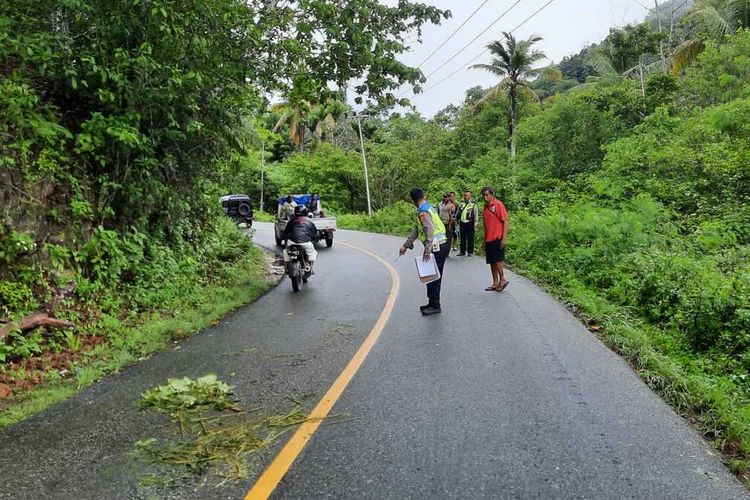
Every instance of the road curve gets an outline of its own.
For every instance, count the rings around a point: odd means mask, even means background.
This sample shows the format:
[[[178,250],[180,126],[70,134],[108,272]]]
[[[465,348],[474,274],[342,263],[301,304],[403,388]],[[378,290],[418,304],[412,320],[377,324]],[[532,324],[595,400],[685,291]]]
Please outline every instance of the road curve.
[[[319,427],[271,495],[277,498],[750,498],[746,491],[691,428],[641,382],[624,361],[601,344],[567,310],[529,281],[512,274],[510,287],[503,293],[483,292],[490,275],[481,258],[452,258],[446,263],[442,315],[421,318],[417,307],[425,302],[425,290],[415,277],[413,255],[394,264],[400,238],[339,230],[335,238],[372,252],[394,265],[400,275],[401,287],[392,313],[379,338],[331,410],[352,415],[349,421]],[[150,493],[138,486],[139,467],[126,455],[137,441],[164,427],[164,417],[139,410],[136,399],[143,390],[177,376],[198,376],[212,371],[235,386],[238,397],[248,405],[282,410],[291,396],[313,408],[354,355],[380,316],[392,284],[388,270],[371,256],[336,243],[332,249],[321,249],[315,275],[302,293],[292,293],[287,280],[263,298],[187,341],[102,381],[73,398],[0,433],[0,498],[146,498]],[[256,459],[256,471],[246,483],[202,486],[200,482],[158,493],[166,498],[243,498],[283,445]],[[270,224],[258,224],[255,242],[272,248],[273,236]]]

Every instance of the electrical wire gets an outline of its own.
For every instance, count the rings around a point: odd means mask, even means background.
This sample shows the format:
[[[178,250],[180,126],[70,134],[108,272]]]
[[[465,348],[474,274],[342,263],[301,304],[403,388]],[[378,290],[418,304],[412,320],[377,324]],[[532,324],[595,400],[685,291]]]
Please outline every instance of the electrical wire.
[[[484,0],[463,22],[458,28],[457,28],[429,55],[418,65],[418,70],[439,51],[449,41],[469,22],[478,12],[485,5],[490,1],[488,0]]]
[[[487,48],[467,63],[434,84],[424,90],[426,92],[438,86],[456,74],[472,65],[477,60],[489,52],[489,48]],[[507,33],[511,34],[535,17],[556,0],[549,0],[549,1],[510,31]]]
[[[478,39],[508,14],[513,8],[519,4],[523,0],[517,0],[499,16],[495,20],[481,32],[459,50],[446,60],[438,67],[425,77],[428,78],[433,75],[462,53]]]

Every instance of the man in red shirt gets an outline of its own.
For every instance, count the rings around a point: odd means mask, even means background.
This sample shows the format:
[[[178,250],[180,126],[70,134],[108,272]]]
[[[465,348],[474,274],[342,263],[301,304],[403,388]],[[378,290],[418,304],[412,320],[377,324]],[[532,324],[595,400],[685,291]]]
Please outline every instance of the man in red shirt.
[[[485,244],[486,261],[490,266],[493,280],[493,284],[484,290],[502,292],[509,284],[504,275],[504,266],[506,241],[508,225],[508,217],[506,209],[503,203],[495,197],[493,189],[485,186],[481,191],[485,204],[483,215],[485,234]]]

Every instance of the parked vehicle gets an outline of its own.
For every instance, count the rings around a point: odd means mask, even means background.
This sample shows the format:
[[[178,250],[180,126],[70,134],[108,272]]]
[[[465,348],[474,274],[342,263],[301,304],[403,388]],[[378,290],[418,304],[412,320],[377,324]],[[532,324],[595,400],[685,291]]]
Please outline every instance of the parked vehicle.
[[[307,283],[312,273],[312,265],[307,261],[306,252],[302,246],[290,243],[285,250],[289,258],[285,261],[285,270],[291,281],[292,287],[295,292],[299,291],[303,283]]]
[[[237,194],[222,196],[220,200],[224,213],[238,224],[245,223],[247,227],[251,227],[253,222],[253,217],[254,217],[251,200],[247,195]]]
[[[297,205],[303,205],[308,206],[310,212],[309,216],[318,230],[318,235],[315,242],[324,241],[327,247],[332,247],[333,243],[334,233],[337,228],[335,217],[325,217],[323,212],[320,207],[320,202],[319,198],[313,199],[312,194],[299,194],[291,196]],[[289,218],[284,215],[282,207],[287,197],[280,197],[278,201],[277,212],[275,227],[275,240],[277,246],[281,246],[283,241],[286,239],[284,232]]]

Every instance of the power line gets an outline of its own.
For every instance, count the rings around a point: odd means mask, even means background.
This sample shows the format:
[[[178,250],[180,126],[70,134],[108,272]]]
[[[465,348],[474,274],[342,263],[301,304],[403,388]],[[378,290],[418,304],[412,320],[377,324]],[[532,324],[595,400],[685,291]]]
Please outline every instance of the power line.
[[[459,55],[504,17],[517,5],[523,0],[517,0],[498,17],[494,21],[475,37],[458,51],[445,61],[441,65],[426,76],[428,78],[444,67]]]
[[[424,90],[424,93],[438,86],[459,72],[467,68],[489,51],[489,47],[467,63],[434,84]],[[510,31],[507,33],[511,34],[535,17],[556,0],[549,0],[549,1]]]
[[[447,38],[426,58],[418,65],[418,69],[420,68],[429,60],[449,41],[467,24],[469,20],[473,18],[481,8],[489,2],[489,0],[484,0],[481,5],[474,10],[463,22],[460,26],[453,31],[448,38]]]

